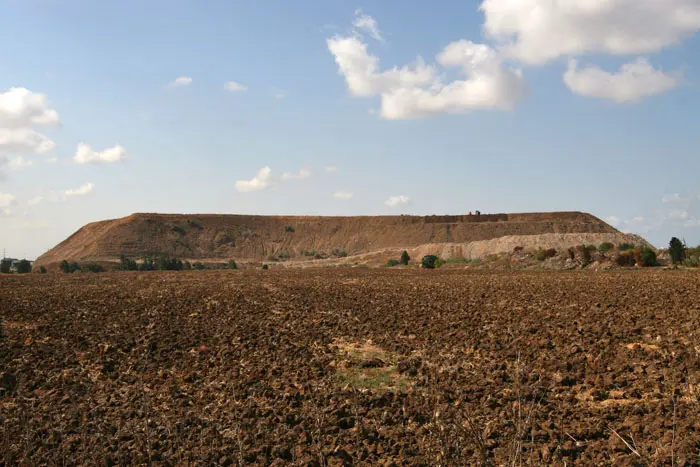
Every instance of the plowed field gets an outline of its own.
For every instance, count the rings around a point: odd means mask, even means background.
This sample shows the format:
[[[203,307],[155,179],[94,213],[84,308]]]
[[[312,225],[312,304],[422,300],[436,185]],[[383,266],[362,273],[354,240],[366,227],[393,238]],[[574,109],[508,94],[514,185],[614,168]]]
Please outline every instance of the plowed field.
[[[565,272],[494,272],[340,269],[326,270],[162,272],[15,276],[0,277],[0,316],[4,322],[0,342],[0,465],[578,465],[700,465],[700,274],[679,271]]]

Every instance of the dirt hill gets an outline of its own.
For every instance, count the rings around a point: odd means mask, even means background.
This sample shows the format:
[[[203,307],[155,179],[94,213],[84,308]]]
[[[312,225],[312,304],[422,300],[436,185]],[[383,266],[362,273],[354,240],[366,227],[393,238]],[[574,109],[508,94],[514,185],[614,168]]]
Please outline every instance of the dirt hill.
[[[310,217],[278,216],[136,214],[124,218],[87,224],[57,246],[37,259],[37,265],[49,265],[60,261],[113,260],[123,254],[130,257],[163,254],[189,259],[235,259],[259,261],[272,257],[303,259],[302,251],[331,256],[334,249],[352,256],[402,248],[414,250],[431,245],[452,245],[463,255],[482,256],[494,249],[501,250],[498,239],[511,245],[521,237],[529,246],[542,236],[543,248],[549,247],[551,234],[555,234],[557,246],[580,243],[589,237],[596,240],[618,242],[633,238],[620,233],[608,224],[589,214],[578,212],[442,216]]]

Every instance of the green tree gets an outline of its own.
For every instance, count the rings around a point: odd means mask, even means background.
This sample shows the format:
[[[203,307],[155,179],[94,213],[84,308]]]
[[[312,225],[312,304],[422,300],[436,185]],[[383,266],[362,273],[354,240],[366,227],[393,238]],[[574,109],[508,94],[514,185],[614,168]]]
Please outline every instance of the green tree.
[[[7,274],[11,273],[11,261],[8,259],[2,259],[0,262],[0,273]]]
[[[422,259],[421,263],[423,268],[432,269],[434,269],[440,265],[440,261],[438,257],[434,255],[427,255],[422,258]]]
[[[237,264],[235,261],[236,260],[230,260],[227,265],[228,270],[229,269],[236,270],[238,269]]]
[[[25,274],[30,273],[32,269],[32,265],[31,264],[28,260],[24,259],[23,259],[17,263],[17,272],[21,274]]]
[[[135,260],[128,258],[121,254],[120,259],[120,270],[131,271],[135,271],[139,269],[138,265]]]
[[[669,253],[671,257],[674,264],[682,263],[685,258],[686,254],[686,245],[681,240],[676,237],[672,237],[669,244]]]
[[[100,273],[105,271],[104,267],[101,265],[97,263],[89,263],[85,265],[86,270],[93,273]]]
[[[64,260],[60,262],[59,266],[60,270],[64,273],[70,273],[72,272],[70,266],[70,265],[67,260]]]
[[[611,250],[615,247],[614,246],[612,243],[608,242],[604,242],[599,245],[598,250],[602,252],[606,252]]]
[[[43,266],[42,267],[41,265],[39,270],[41,274],[45,274],[47,273],[47,269]]]
[[[152,258],[148,256],[144,257],[143,261],[139,266],[139,271],[151,271],[156,269],[155,264]]]
[[[403,251],[403,252],[400,258],[400,264],[404,265],[408,265],[411,258],[407,252],[407,251]]]

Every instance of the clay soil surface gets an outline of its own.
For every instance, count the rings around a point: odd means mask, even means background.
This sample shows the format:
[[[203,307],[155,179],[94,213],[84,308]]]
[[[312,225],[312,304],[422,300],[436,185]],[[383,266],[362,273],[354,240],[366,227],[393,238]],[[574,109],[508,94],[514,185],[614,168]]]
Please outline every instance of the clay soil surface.
[[[0,465],[678,465],[700,465],[700,274],[676,271],[528,272],[326,269],[318,270],[164,272],[10,276],[0,277],[0,316],[4,322],[0,342]]]

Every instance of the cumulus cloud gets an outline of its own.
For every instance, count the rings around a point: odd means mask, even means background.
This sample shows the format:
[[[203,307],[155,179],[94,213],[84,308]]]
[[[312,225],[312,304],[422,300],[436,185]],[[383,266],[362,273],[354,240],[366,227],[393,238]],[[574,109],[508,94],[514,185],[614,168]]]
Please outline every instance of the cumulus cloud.
[[[16,168],[14,169],[29,167],[34,165],[33,161],[25,160],[21,155],[10,160],[9,165],[10,168]]]
[[[679,202],[683,199],[680,193],[675,193],[673,194],[668,194],[663,196],[662,198],[662,202],[666,204],[666,203],[670,203]]]
[[[190,77],[186,76],[182,76],[177,78],[173,81],[169,83],[169,87],[181,87],[190,85],[193,81],[194,80]]]
[[[234,81],[230,81],[226,83],[225,83],[224,87],[227,91],[236,92],[244,92],[248,90],[248,87],[242,84],[238,83]]]
[[[283,174],[281,178],[283,181],[307,178],[311,176],[311,171],[307,169],[302,168],[297,172],[289,172],[283,173]]]
[[[680,73],[667,74],[659,70],[654,69],[646,59],[640,58],[635,62],[622,65],[619,71],[615,73],[608,72],[594,66],[579,69],[576,59],[569,60],[568,69],[564,75],[564,81],[571,91],[582,96],[593,97],[610,100],[620,103],[634,102],[646,97],[662,93],[674,88],[680,84],[681,78]]]
[[[0,128],[0,154],[39,154],[49,152],[55,148],[55,143],[44,135],[30,128]]]
[[[438,114],[461,113],[476,109],[487,109],[510,110],[528,94],[520,71],[506,66],[497,52],[488,46],[463,40],[448,44],[437,57],[437,64],[446,69],[458,69],[465,78],[446,82],[438,74],[437,65],[427,65],[420,56],[413,64],[381,71],[379,58],[370,54],[367,45],[358,37],[347,37],[337,36],[327,40],[328,49],[334,57],[340,73],[344,77],[349,90],[355,96],[380,96],[381,104],[379,113],[383,118],[392,119],[420,118]]]
[[[97,152],[92,149],[90,145],[81,142],[78,145],[76,153],[73,159],[76,164],[99,164],[116,162],[124,160],[126,156],[126,151],[123,147],[119,145]]]
[[[343,200],[348,200],[353,198],[353,193],[341,191],[340,191],[333,194],[333,198]]]
[[[4,154],[40,154],[50,151],[55,148],[55,143],[45,136],[34,129],[34,127],[58,125],[60,121],[58,114],[55,110],[49,107],[47,96],[40,93],[35,93],[25,88],[10,88],[9,90],[0,94],[0,157]]]
[[[378,27],[378,25],[375,19],[369,15],[363,14],[362,10],[359,9],[355,11],[355,18],[352,23],[354,27],[361,31],[364,31],[370,34],[374,39],[378,41],[382,41],[383,39]]]
[[[87,183],[76,189],[71,189],[64,191],[64,195],[68,197],[73,196],[83,196],[92,193],[94,188],[94,183]]]
[[[594,0],[563,1],[541,0],[484,0],[480,7],[485,16],[484,29],[487,35],[500,42],[505,53],[521,61],[532,64],[542,64],[562,56],[571,56],[589,53],[603,53],[615,55],[632,55],[658,52],[663,48],[677,44],[700,29],[700,3],[696,0]]]
[[[57,125],[59,122],[59,117],[57,112],[49,107],[47,96],[40,93],[35,93],[25,88],[11,88],[7,91],[0,94],[0,128],[10,129],[25,128],[34,126]]]
[[[43,198],[43,196],[39,195],[28,200],[28,204],[31,205],[37,205],[42,202]]]
[[[391,196],[386,200],[384,204],[390,207],[396,207],[396,206],[408,204],[410,202],[410,198],[406,196],[402,195],[398,195],[400,196]]]
[[[249,180],[242,180],[236,181],[235,185],[236,189],[240,192],[249,192],[256,191],[264,189],[269,186],[271,179],[271,170],[269,166],[261,168],[256,176]]]

